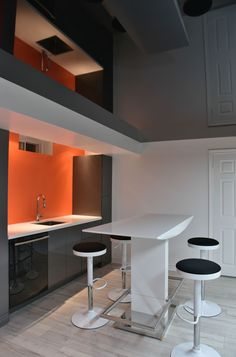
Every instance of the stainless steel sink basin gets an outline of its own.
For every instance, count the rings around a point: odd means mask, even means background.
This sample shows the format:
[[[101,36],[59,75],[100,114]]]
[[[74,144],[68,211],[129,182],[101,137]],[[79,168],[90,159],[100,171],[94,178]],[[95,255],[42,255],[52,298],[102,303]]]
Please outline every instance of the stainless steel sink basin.
[[[32,224],[42,225],[51,226],[66,223],[62,221],[55,221],[51,220],[49,221],[39,222],[35,222]]]

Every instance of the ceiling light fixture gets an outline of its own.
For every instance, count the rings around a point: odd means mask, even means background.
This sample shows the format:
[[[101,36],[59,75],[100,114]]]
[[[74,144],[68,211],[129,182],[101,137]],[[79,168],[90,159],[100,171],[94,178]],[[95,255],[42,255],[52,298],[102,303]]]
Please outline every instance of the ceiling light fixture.
[[[208,11],[209,11],[212,5],[212,0],[187,0],[184,2],[183,9],[184,13],[190,16],[194,17],[202,15]]]

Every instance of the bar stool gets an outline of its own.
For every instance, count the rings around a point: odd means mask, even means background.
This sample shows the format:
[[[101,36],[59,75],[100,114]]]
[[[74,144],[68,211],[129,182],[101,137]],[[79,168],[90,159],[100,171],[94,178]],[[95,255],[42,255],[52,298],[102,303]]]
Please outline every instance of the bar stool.
[[[123,236],[111,235],[111,240],[115,242],[117,242],[117,241],[122,244],[122,265],[120,271],[121,269],[122,279],[122,288],[114,288],[110,290],[108,294],[108,298],[113,301],[116,301],[127,289],[127,274],[130,270],[130,266],[128,266],[127,259],[127,245],[131,243],[131,237],[125,236]],[[123,303],[130,303],[131,301],[131,295],[129,294],[123,298],[120,302]]]
[[[208,259],[209,261],[209,251],[215,250],[219,248],[219,242],[216,240],[211,238],[199,237],[195,237],[197,238],[192,238],[188,240],[188,246],[197,250],[200,251],[200,258],[203,259]],[[202,311],[202,316],[205,317],[211,317],[219,315],[221,312],[221,307],[217,304],[208,300],[205,299],[205,283],[206,282],[202,281],[201,286]],[[188,300],[185,304],[185,310],[193,314],[193,302]]]
[[[220,357],[219,353],[209,346],[200,343],[200,329],[201,307],[201,281],[212,280],[218,278],[221,274],[221,267],[217,264],[209,260],[201,259],[187,259],[179,261],[176,265],[177,270],[181,277],[189,279],[194,280],[194,321],[186,320],[180,313],[180,309],[185,305],[179,305],[176,313],[182,320],[193,325],[194,325],[194,339],[193,346],[191,342],[189,342],[180,344],[174,347],[171,353],[171,357]]]
[[[106,254],[106,247],[104,244],[96,242],[85,242],[77,244],[73,247],[73,252],[76,256],[83,257],[87,257],[87,274],[88,296],[88,308],[86,311],[78,312],[74,313],[72,317],[72,323],[76,326],[83,329],[95,329],[105,325],[110,321],[100,317],[100,315],[103,309],[93,307],[93,284],[95,281],[102,280],[106,282],[103,285],[95,289],[98,290],[102,289],[106,287],[107,283],[104,279],[99,278],[93,279],[93,258],[99,256]]]

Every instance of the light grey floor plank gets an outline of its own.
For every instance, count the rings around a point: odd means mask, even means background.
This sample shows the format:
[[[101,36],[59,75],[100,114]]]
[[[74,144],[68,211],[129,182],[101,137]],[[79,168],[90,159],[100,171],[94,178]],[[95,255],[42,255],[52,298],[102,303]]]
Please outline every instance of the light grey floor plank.
[[[74,312],[87,305],[86,277],[83,276],[62,287],[16,312],[11,314],[9,323],[0,329],[0,357],[18,357],[22,356],[29,357],[107,357],[111,356],[122,357],[165,357],[170,356],[171,349],[177,344],[185,341],[192,340],[192,327],[175,317],[173,322],[165,338],[161,341],[113,328],[112,322],[101,328],[93,331],[81,330],[72,325],[71,317]],[[221,278],[207,283],[207,297],[221,305],[223,310],[220,316],[212,318],[203,318],[201,325],[201,341],[210,345],[218,351],[222,357],[236,357],[236,279],[232,278],[222,277]],[[95,276],[104,276],[108,281],[108,288],[94,292],[94,301],[97,306],[105,307],[109,302],[107,295],[110,288],[120,286],[120,270],[110,265],[103,268],[95,270]],[[182,303],[189,298],[192,298],[193,290],[193,282],[185,281],[177,297],[178,301]]]

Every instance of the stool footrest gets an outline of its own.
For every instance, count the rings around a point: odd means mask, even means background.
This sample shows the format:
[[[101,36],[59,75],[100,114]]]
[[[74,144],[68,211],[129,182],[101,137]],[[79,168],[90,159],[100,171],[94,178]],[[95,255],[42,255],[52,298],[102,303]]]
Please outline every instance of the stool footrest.
[[[107,285],[107,281],[105,279],[101,278],[95,278],[93,281],[94,283],[98,281],[103,281],[104,283],[104,284],[98,287],[94,287],[95,290],[100,290],[104,289]]]
[[[184,309],[185,305],[186,304],[181,304],[177,307],[176,312],[176,314],[179,318],[185,322],[190,324],[192,325],[196,325],[199,321],[199,319],[201,315],[198,315],[196,319],[196,321],[189,320],[183,317],[180,312],[181,309]]]

